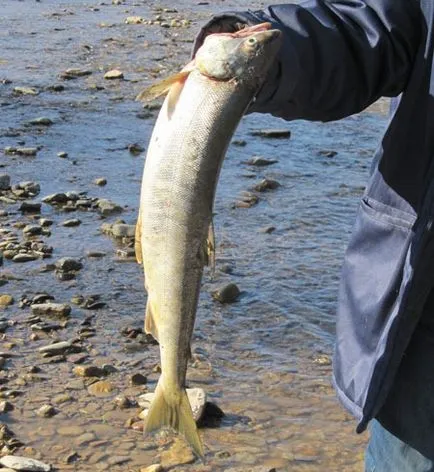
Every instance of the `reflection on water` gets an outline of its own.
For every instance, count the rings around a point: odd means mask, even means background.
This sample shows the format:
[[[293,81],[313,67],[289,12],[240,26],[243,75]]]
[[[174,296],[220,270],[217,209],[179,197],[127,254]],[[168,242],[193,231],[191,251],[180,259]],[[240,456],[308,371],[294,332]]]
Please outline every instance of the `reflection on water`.
[[[366,183],[371,157],[385,123],[382,105],[372,111],[334,123],[284,122],[267,116],[253,115],[243,119],[234,139],[246,141],[246,146],[230,145],[216,196],[217,273],[204,278],[194,339],[195,362],[188,375],[189,385],[205,387],[209,397],[227,413],[219,426],[202,430],[208,462],[179,466],[175,470],[250,470],[257,466],[295,471],[320,470],[361,471],[364,436],[355,436],[355,423],[337,404],[330,382],[335,310],[339,271],[358,201]],[[18,277],[0,289],[13,296],[17,302],[0,315],[16,323],[7,329],[1,349],[14,355],[1,373],[0,393],[15,405],[15,410],[0,417],[26,446],[18,452],[53,463],[60,470],[137,470],[157,461],[167,438],[144,439],[141,432],[129,427],[139,409],[118,410],[112,398],[121,393],[133,398],[156,385],[159,356],[157,347],[125,338],[119,331],[129,325],[142,326],[145,298],[141,268],[133,262],[119,263],[113,242],[98,231],[104,220],[94,212],[79,211],[72,214],[83,222],[74,229],[59,224],[72,216],[43,204],[42,215],[55,221],[47,241],[54,248],[54,261],[63,256],[80,257],[85,265],[75,280],[59,282],[52,272],[39,272],[44,260],[19,265],[5,260],[3,271]],[[133,142],[146,147],[156,113],[132,101],[140,89],[162,70],[161,76],[185,63],[197,24],[183,29],[124,24],[124,18],[137,14],[149,19],[157,14],[153,2],[126,2],[122,6],[94,2],[6,1],[0,19],[0,79],[7,79],[0,89],[2,116],[0,146],[40,146],[36,159],[0,154],[1,172],[9,174],[13,183],[34,179],[42,186],[40,198],[53,192],[82,191],[93,197],[108,198],[126,207],[121,218],[134,225],[144,156],[132,156],[126,147]],[[112,364],[117,370],[108,377],[114,391],[98,398],[87,392],[88,382],[72,374],[73,360],[41,358],[36,349],[54,339],[69,339],[77,335],[88,315],[95,335],[80,339],[92,365]],[[69,302],[74,295],[100,294],[107,307],[91,312],[75,307],[65,329],[34,337],[27,321],[30,309],[18,307],[21,296],[47,290],[59,302]],[[236,1],[197,6],[197,2],[184,1],[176,5],[178,15],[202,23],[211,11],[243,6]],[[278,189],[258,194],[260,203],[250,208],[234,208],[234,201],[265,177],[279,181]],[[212,300],[209,292],[228,281],[236,282],[243,293],[236,303],[223,306]],[[3,229],[21,234],[15,223],[35,220],[16,211],[19,205],[0,204],[10,214],[2,219]],[[254,138],[250,131],[261,128],[290,128],[291,140]],[[89,76],[69,81],[58,80],[58,74],[71,67],[92,70]],[[109,83],[103,79],[103,72],[116,66],[124,71],[126,81]],[[275,165],[254,168],[245,162],[254,155],[278,160]],[[26,121],[41,116],[52,118],[54,125],[44,129],[25,126]],[[51,418],[42,418],[34,412],[45,403],[55,404],[58,414]],[[148,387],[131,386],[130,375],[140,371],[148,376]],[[15,86],[35,87],[40,94],[19,96],[12,91]],[[85,258],[89,250],[105,251],[108,256],[98,259]],[[95,177],[106,177],[106,187],[94,186]],[[65,91],[53,92],[47,88],[60,83]],[[39,365],[41,373],[30,374],[29,367]],[[68,159],[57,158],[59,151],[68,151]],[[218,270],[230,266],[231,274]]]

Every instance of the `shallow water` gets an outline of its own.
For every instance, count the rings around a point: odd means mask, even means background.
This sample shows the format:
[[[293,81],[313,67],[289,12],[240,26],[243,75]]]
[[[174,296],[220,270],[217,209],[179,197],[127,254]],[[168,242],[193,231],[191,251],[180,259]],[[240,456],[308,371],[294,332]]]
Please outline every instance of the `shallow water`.
[[[246,146],[231,145],[223,168],[216,198],[217,274],[205,273],[193,343],[197,361],[188,374],[190,386],[201,386],[226,414],[219,427],[201,430],[208,457],[205,465],[198,462],[170,470],[249,470],[258,465],[283,471],[333,470],[360,471],[366,435],[355,435],[355,421],[338,405],[330,382],[335,310],[340,267],[356,209],[368,175],[372,155],[386,122],[383,103],[368,112],[334,123],[285,122],[258,113],[244,118],[233,140],[245,140]],[[176,2],[177,13],[155,11],[157,6],[174,7],[170,2],[127,1],[123,6],[83,1],[3,1],[0,17],[0,79],[12,82],[0,84],[0,148],[20,145],[41,147],[35,158],[10,156],[0,152],[0,173],[10,174],[13,183],[34,179],[42,188],[35,201],[53,192],[82,191],[93,197],[108,198],[124,206],[123,220],[135,224],[144,154],[133,156],[126,147],[135,142],[146,148],[156,113],[143,120],[141,105],[133,100],[139,91],[158,76],[164,76],[186,62],[195,32],[212,12],[242,7],[242,2],[213,2],[209,6],[190,1]],[[137,415],[139,409],[118,410],[112,399],[120,392],[132,397],[154,387],[159,374],[152,372],[159,359],[157,346],[135,344],[120,334],[122,327],[142,325],[145,297],[141,267],[131,260],[123,261],[115,253],[119,245],[99,231],[101,224],[119,217],[102,218],[93,212],[66,213],[43,203],[41,215],[54,221],[50,237],[42,238],[54,248],[53,261],[65,256],[82,258],[84,267],[73,281],[59,281],[53,273],[39,271],[50,259],[18,264],[6,260],[0,271],[19,278],[0,288],[0,292],[13,295],[16,303],[4,310],[0,316],[17,323],[6,330],[0,349],[14,354],[2,372],[1,395],[17,389],[23,393],[11,399],[16,409],[0,417],[26,446],[16,452],[40,458],[62,470],[91,471],[95,470],[132,471],[159,461],[160,453],[171,444],[168,438],[144,439],[141,433],[125,426],[128,419]],[[52,339],[68,339],[78,335],[83,319],[91,314],[95,336],[81,340],[93,365],[112,364],[118,371],[108,377],[115,390],[104,398],[91,396],[86,382],[72,374],[72,362],[47,363],[36,351]],[[94,312],[74,307],[66,328],[32,341],[28,322],[29,308],[18,308],[21,295],[47,291],[60,302],[69,302],[73,295],[100,294],[107,307]],[[233,208],[241,192],[249,190],[264,177],[275,179],[282,185],[278,189],[259,194],[259,204],[250,208]],[[165,28],[155,25],[126,25],[124,19],[135,14],[150,19],[159,14],[193,21],[189,28]],[[236,282],[242,291],[239,301],[225,306],[213,301],[209,292],[228,281]],[[19,205],[0,204],[10,214],[0,219],[2,228],[22,236],[15,223],[35,221],[17,211]],[[66,392],[72,400],[56,405],[59,413],[52,418],[40,418],[34,411]],[[265,139],[250,135],[252,129],[281,128],[292,130],[291,139]],[[59,80],[58,74],[71,67],[91,70],[93,74],[73,80]],[[256,155],[279,160],[270,167],[251,167],[245,161]],[[41,116],[52,118],[54,124],[48,128],[23,126],[26,121]],[[130,387],[129,376],[140,371],[148,376],[148,387]],[[117,67],[125,73],[125,81],[104,81],[104,71]],[[36,87],[40,94],[17,96],[12,92],[16,86]],[[63,220],[78,217],[83,224],[73,228],[59,226]],[[96,260],[85,257],[88,250],[106,251],[107,256]],[[25,374],[27,366],[39,365],[42,370],[34,379]],[[80,458],[66,465],[65,456],[74,450]],[[46,90],[53,83],[66,86],[61,93]],[[106,187],[93,185],[95,177],[106,177]],[[218,270],[229,263],[233,270],[229,275]],[[335,157],[326,157],[322,151],[337,151]],[[56,157],[59,151],[67,151],[68,159]],[[276,228],[271,234],[261,231],[270,225]]]

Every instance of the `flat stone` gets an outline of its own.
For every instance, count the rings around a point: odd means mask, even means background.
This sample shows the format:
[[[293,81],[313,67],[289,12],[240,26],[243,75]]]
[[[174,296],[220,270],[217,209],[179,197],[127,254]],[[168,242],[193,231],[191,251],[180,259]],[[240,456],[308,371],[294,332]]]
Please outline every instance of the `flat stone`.
[[[123,79],[124,77],[124,76],[123,72],[117,69],[113,69],[108,71],[104,74],[104,79],[109,80]]]
[[[195,461],[195,457],[191,450],[187,446],[186,448],[185,442],[176,437],[171,447],[168,450],[161,453],[161,464],[164,469],[174,467],[179,465],[190,464]]]
[[[25,234],[27,236],[33,236],[42,234],[43,229],[42,226],[38,225],[26,225],[23,229],[23,234]]]
[[[127,456],[111,456],[107,461],[107,463],[111,466],[123,464],[129,462],[131,459],[131,457]]]
[[[101,251],[88,251],[86,255],[87,255],[88,258],[101,258],[106,256],[107,255],[105,252]]]
[[[94,181],[95,184],[99,186],[105,186],[107,183],[107,179],[105,178],[96,178]]]
[[[32,87],[17,86],[13,88],[14,93],[21,95],[37,95],[39,94],[38,90]]]
[[[130,16],[125,19],[125,23],[128,24],[141,24],[145,22],[145,20],[143,17],[137,16]]]
[[[131,238],[135,237],[135,225],[121,224],[113,224],[111,227],[111,232],[113,236],[120,238],[126,237],[127,238]]]
[[[152,465],[140,469],[140,472],[163,472],[164,469],[163,468],[161,464],[152,464]]]
[[[147,377],[139,373],[138,373],[131,375],[131,384],[136,386],[141,385],[145,385],[147,382]]]
[[[60,204],[65,203],[69,200],[65,193],[55,193],[46,196],[41,200],[45,203],[52,204]]]
[[[52,417],[57,414],[57,410],[51,405],[50,404],[46,404],[46,405],[41,406],[36,412],[37,415],[41,417],[48,418]]]
[[[68,350],[73,346],[73,340],[70,340],[66,341],[62,341],[50,344],[39,348],[37,352],[44,353],[49,353],[55,355],[63,353]]]
[[[38,151],[38,148],[30,147],[19,147],[21,148],[16,148],[16,149],[15,153],[19,155],[26,156],[36,156]]]
[[[59,152],[57,153],[57,157],[62,158],[66,158],[68,157],[68,153],[64,151]]]
[[[71,306],[66,304],[58,303],[53,303],[49,302],[51,303],[32,304],[30,308],[31,308],[32,314],[36,315],[47,316],[55,316],[64,317],[69,315],[71,311]]]
[[[5,294],[0,294],[0,306],[3,307],[12,305],[14,303],[14,299],[11,295]]]
[[[97,203],[97,208],[100,213],[105,216],[109,216],[110,215],[119,213],[123,211],[122,207],[106,199],[99,199]]]
[[[60,224],[63,226],[66,227],[75,227],[80,225],[81,224],[81,220],[77,219],[69,219],[71,220],[66,220]]]
[[[38,257],[38,256],[34,254],[22,253],[20,253],[12,257],[12,261],[17,263],[21,263],[33,261],[39,258]]]
[[[264,178],[262,181],[255,185],[254,189],[260,192],[264,192],[268,190],[272,190],[276,189],[281,185],[278,181],[271,179]]]
[[[42,462],[34,459],[18,456],[7,455],[0,458],[0,463],[2,466],[11,468],[17,471],[42,472],[49,472],[52,470],[51,465]]]
[[[261,167],[268,166],[274,164],[278,162],[278,160],[274,159],[265,158],[260,156],[254,156],[248,161],[247,162],[248,165]]]
[[[84,69],[73,68],[69,68],[63,72],[59,75],[59,78],[65,80],[75,79],[81,77],[88,76],[92,74],[92,71]]]
[[[26,201],[22,202],[19,208],[19,210],[23,213],[40,213],[41,209],[41,203],[35,202],[29,202]]]
[[[237,285],[233,283],[230,283],[211,293],[213,298],[221,303],[232,303],[239,297],[240,291]]]
[[[38,117],[27,122],[26,124],[33,126],[50,126],[54,123],[53,122],[50,118],[44,117]]]

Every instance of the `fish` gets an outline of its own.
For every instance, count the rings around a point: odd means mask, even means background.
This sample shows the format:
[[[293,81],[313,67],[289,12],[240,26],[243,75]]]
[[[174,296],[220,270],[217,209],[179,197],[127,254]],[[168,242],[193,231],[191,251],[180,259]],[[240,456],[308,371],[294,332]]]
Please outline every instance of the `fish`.
[[[140,205],[136,227],[135,248],[137,261],[143,264],[147,300],[145,318],[145,332],[152,335],[159,343],[161,367],[161,373],[145,423],[144,432],[149,433],[168,426],[183,435],[197,456],[204,458],[204,449],[186,392],[186,373],[191,354],[191,343],[204,267],[213,261],[215,244],[213,236],[212,216],[214,197],[222,163],[232,137],[241,119],[256,96],[280,48],[281,32],[269,23],[263,23],[232,33],[218,33],[208,35],[192,61],[179,72],[150,87],[138,95],[137,100],[149,101],[167,93],[153,129],[146,155],[141,188]]]

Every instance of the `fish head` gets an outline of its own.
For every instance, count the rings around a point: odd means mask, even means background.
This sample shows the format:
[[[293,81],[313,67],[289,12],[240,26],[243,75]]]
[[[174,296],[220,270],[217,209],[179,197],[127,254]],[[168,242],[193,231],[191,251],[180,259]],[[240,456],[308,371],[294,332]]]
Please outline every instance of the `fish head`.
[[[281,31],[277,29],[271,29],[271,23],[264,24],[247,27],[235,33],[222,33],[212,34],[206,37],[204,43],[198,51],[195,58],[195,67],[204,75],[217,80],[229,80],[233,79],[247,85],[256,85],[264,79],[267,70],[275,58],[281,44]]]

